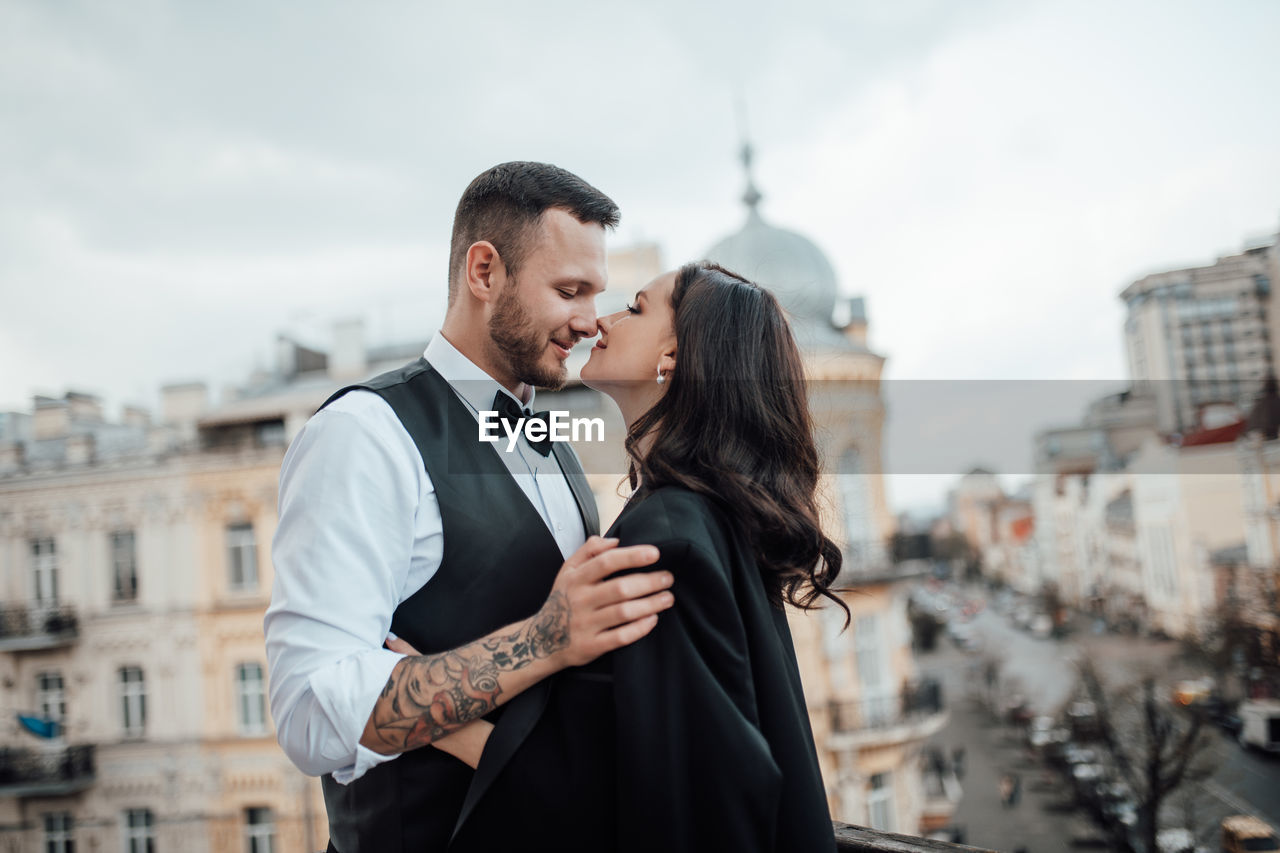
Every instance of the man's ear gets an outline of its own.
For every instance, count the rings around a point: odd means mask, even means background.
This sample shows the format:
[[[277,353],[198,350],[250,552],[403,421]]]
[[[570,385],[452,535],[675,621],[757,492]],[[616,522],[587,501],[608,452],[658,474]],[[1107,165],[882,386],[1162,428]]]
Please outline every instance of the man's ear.
[[[487,241],[478,241],[468,248],[464,261],[464,283],[474,298],[481,302],[491,302],[503,287],[507,277],[505,265],[493,244]]]

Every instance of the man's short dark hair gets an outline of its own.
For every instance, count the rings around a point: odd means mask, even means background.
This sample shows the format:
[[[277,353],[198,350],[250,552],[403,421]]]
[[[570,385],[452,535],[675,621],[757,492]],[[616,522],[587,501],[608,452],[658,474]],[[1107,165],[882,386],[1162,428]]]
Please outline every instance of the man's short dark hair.
[[[455,213],[451,242],[449,280],[449,305],[453,302],[461,280],[463,263],[468,248],[477,241],[486,240],[495,246],[510,275],[514,275],[536,238],[542,214],[549,208],[561,208],[583,223],[596,223],[607,228],[614,228],[619,220],[619,208],[610,198],[576,175],[551,164],[517,161],[494,166],[474,179],[462,195]]]

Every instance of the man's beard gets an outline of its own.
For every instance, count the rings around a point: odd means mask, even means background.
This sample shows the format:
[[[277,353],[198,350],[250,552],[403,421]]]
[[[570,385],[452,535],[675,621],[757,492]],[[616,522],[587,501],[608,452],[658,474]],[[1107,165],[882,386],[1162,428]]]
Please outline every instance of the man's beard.
[[[488,329],[491,340],[507,363],[507,367],[519,382],[536,387],[557,390],[563,386],[567,377],[567,371],[562,363],[552,370],[542,366],[540,362],[551,338],[537,330],[515,292],[516,280],[509,279],[498,297],[494,312],[489,321]]]

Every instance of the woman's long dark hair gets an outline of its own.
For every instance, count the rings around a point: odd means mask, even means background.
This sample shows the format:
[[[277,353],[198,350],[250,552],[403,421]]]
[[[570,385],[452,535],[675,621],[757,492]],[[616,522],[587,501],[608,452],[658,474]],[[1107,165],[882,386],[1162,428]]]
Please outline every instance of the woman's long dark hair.
[[[840,549],[821,532],[817,501],[819,458],[813,435],[802,365],[798,349],[779,303],[769,291],[714,263],[702,262],[684,265],[677,274],[671,298],[677,347],[676,366],[666,380],[668,386],[660,401],[631,424],[626,441],[631,486],[680,485],[723,505],[753,546],[772,604],[781,607],[784,600],[802,609],[812,609],[820,596],[831,599],[849,615],[848,606],[830,589],[843,565]],[[645,455],[638,452],[639,442],[652,431],[654,440]]]

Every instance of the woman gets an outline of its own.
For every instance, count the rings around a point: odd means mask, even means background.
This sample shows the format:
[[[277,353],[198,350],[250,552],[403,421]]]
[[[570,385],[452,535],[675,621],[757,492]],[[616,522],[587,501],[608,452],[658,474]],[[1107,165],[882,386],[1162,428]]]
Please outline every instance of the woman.
[[[819,529],[815,495],[819,472],[798,351],[777,301],[768,291],[714,264],[691,264],[653,280],[626,310],[599,320],[599,339],[581,373],[582,381],[614,398],[626,422],[630,480],[635,492],[608,534],[625,544],[653,543],[662,554],[658,567],[673,572],[675,603],[647,637],[591,664],[554,675],[548,692],[516,696],[495,729],[483,720],[438,745],[478,768],[451,850],[791,851],[834,850],[833,833],[783,604],[809,608],[822,596],[844,606],[829,590],[842,565],[839,550]]]

